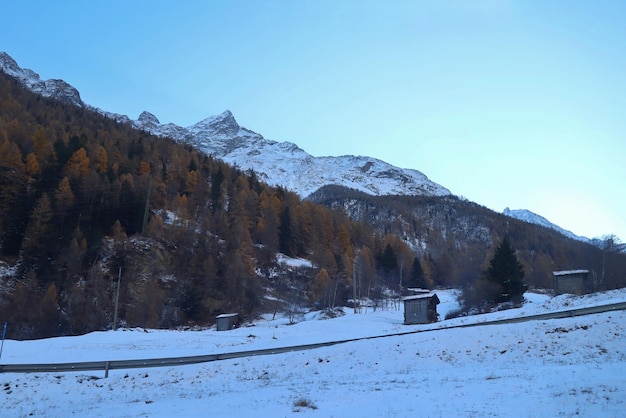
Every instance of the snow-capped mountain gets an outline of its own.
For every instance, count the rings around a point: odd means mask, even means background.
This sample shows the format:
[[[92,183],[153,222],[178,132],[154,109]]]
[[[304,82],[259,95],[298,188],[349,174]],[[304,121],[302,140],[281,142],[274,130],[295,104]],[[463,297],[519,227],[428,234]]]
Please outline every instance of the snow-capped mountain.
[[[510,217],[529,223],[538,225],[555,230],[563,235],[576,240],[591,243],[593,241],[586,237],[579,236],[569,231],[562,228],[543,217],[528,210],[524,209],[512,210],[507,207],[504,209],[503,214]]]
[[[184,128],[171,124],[161,125],[156,117],[146,112],[142,113],[137,121],[133,121],[134,126],[156,135],[166,136],[189,143],[206,153],[214,156],[245,170],[253,170],[260,179],[272,185],[285,187],[296,192],[302,197],[306,197],[323,186],[332,184],[340,185],[375,195],[399,194],[404,195],[449,195],[451,191],[431,181],[422,173],[416,170],[398,168],[374,158],[361,156],[313,157],[295,144],[288,142],[278,142],[266,139],[261,135],[239,125],[229,110],[221,114],[207,118],[194,125]]]
[[[418,170],[398,168],[375,158],[359,156],[313,157],[293,143],[268,140],[261,135],[239,125],[230,111],[226,111],[219,115],[209,117],[191,126],[185,128],[174,124],[161,124],[157,118],[148,112],[142,112],[137,120],[132,121],[127,116],[104,111],[84,103],[76,89],[61,80],[42,81],[37,73],[31,70],[23,69],[6,53],[0,51],[0,70],[20,80],[27,88],[46,97],[51,97],[89,109],[122,123],[130,123],[137,128],[159,136],[169,137],[178,141],[188,143],[206,153],[245,170],[253,170],[260,179],[271,185],[284,187],[306,197],[325,185],[340,185],[375,195],[450,195],[451,191],[432,181]]]
[[[260,179],[271,185],[282,186],[297,193],[302,197],[307,197],[322,187],[329,185],[339,185],[374,195],[418,195],[441,196],[452,195],[448,189],[432,181],[425,175],[417,170],[399,168],[374,158],[362,156],[314,157],[291,142],[278,142],[266,139],[261,135],[239,125],[230,111],[226,111],[219,115],[209,117],[191,126],[183,127],[173,124],[161,124],[157,117],[148,112],[142,112],[136,121],[127,116],[102,110],[83,102],[77,89],[60,79],[42,80],[36,72],[22,68],[5,52],[0,52],[0,70],[16,79],[33,92],[94,111],[119,123],[127,123],[155,135],[166,137],[189,144],[206,153],[245,170],[253,170]],[[503,215],[553,229],[570,238],[598,245],[597,241],[578,236],[554,224],[543,217],[527,210],[512,210],[506,208]]]

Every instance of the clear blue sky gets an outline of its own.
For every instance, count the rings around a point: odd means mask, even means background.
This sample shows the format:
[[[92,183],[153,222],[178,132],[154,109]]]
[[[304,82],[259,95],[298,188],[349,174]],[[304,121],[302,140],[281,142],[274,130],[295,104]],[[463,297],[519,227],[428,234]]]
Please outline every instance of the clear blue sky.
[[[240,124],[276,141],[291,141],[315,156],[352,154],[373,156],[400,167],[417,169],[455,193],[497,211],[526,208],[575,233],[591,237],[614,233],[626,242],[626,1],[529,0],[381,1],[268,1],[76,1],[13,1],[3,4],[0,46],[23,67],[35,70],[43,79],[60,78],[77,87],[86,103],[136,119],[141,111],[148,110],[162,121],[187,126],[230,108]]]

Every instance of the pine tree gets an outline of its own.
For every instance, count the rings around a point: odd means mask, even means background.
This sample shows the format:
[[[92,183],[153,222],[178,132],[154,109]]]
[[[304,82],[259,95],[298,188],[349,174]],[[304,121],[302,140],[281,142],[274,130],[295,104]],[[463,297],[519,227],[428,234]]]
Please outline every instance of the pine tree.
[[[288,256],[296,256],[296,247],[293,241],[293,234],[292,219],[291,212],[289,206],[286,206],[283,210],[280,215],[280,221],[278,238],[279,240],[279,251]]]
[[[397,268],[397,259],[394,251],[390,244],[387,244],[383,253],[380,258],[380,264],[386,274],[393,270]]]
[[[501,286],[501,293],[496,296],[495,302],[499,303],[510,301],[516,302],[520,301],[527,288],[523,280],[525,275],[524,270],[506,236],[496,250],[494,255],[490,262],[488,269],[484,273],[484,280],[495,284]]]
[[[424,272],[418,257],[414,257],[410,275],[409,280],[406,287],[411,287],[426,288],[427,285]]]

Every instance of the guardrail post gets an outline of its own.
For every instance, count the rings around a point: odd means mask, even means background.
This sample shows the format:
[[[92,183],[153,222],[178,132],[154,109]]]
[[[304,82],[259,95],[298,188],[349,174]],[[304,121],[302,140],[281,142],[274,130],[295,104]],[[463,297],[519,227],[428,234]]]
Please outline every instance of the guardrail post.
[[[108,378],[109,371],[109,367],[110,363],[111,362],[107,361],[105,363],[105,374],[104,378]]]
[[[7,326],[7,322],[5,322],[4,325],[4,327],[2,335],[2,342],[0,346],[0,359],[2,354],[4,342],[6,336]]]

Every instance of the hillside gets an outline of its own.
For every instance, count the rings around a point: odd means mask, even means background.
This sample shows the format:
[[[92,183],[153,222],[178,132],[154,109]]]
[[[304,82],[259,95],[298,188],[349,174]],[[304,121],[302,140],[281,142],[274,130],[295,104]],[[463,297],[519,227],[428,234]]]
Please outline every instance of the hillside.
[[[550,287],[553,270],[585,268],[591,270],[594,289],[625,287],[626,257],[573,241],[553,231],[506,217],[454,196],[424,181],[421,196],[375,195],[339,186],[323,186],[305,200],[287,188],[267,185],[256,172],[232,166],[199,150],[206,143],[224,155],[255,150],[279,149],[308,159],[294,144],[272,142],[238,125],[229,111],[195,125],[194,138],[203,140],[193,145],[145,132],[148,124],[164,129],[152,115],[141,115],[142,130],[133,122],[68,99],[59,82],[40,85],[35,73],[17,79],[0,73],[0,254],[0,314],[12,324],[10,338],[31,338],[80,334],[121,325],[160,328],[212,324],[219,313],[235,311],[250,319],[269,311],[332,307],[348,304],[353,293],[352,278],[358,274],[357,296],[380,303],[389,292],[402,293],[407,286],[463,286],[477,280],[497,241],[507,234],[517,249],[531,286]],[[393,193],[385,175],[375,176],[378,169],[409,186],[422,177],[415,173],[391,171],[381,162],[355,156],[330,161],[299,177],[285,169],[305,165],[298,158],[284,164],[285,153],[269,153],[273,158],[259,158],[285,173],[285,179],[318,179],[320,170],[339,175],[330,166],[360,173],[360,178],[375,179],[380,192]],[[305,268],[282,263],[283,256],[307,259]],[[43,88],[39,94],[29,90],[31,84]],[[115,312],[119,283],[119,309]]]
[[[32,93],[11,77],[0,74],[0,208],[0,257],[12,273],[0,282],[0,314],[12,324],[10,337],[28,338],[82,333],[112,327],[118,278],[120,283],[119,322],[131,326],[172,327],[181,325],[213,323],[216,314],[235,309],[247,317],[291,302],[326,305],[343,300],[355,247],[367,246],[374,252],[378,251],[371,232],[340,213],[299,199],[294,193],[262,184],[254,174],[248,174],[172,140],[156,137],[87,109]],[[293,271],[277,262],[277,255],[306,256],[315,262],[316,269]],[[320,283],[313,287],[315,276],[323,270]],[[270,307],[264,296],[275,292]]]
[[[307,351],[226,360],[203,364],[177,367],[111,371],[105,380],[102,373],[0,374],[0,404],[5,416],[65,417],[69,415],[100,417],[196,415],[201,411],[217,417],[338,416],[494,416],[543,417],[566,416],[621,416],[626,398],[626,312],[620,311],[582,317],[436,331],[353,342]],[[402,326],[402,310],[370,310],[360,315],[347,310],[345,315],[323,321],[319,311],[310,313],[293,326],[285,316],[272,320],[270,315],[232,331],[170,331],[131,329],[36,341],[6,341],[2,360],[8,363],[27,362],[36,357],[42,363],[134,358],[151,358],[220,353],[378,335],[576,308],[626,300],[625,291],[619,290],[580,297],[527,294],[527,303],[519,309],[419,326]],[[455,308],[454,291],[439,292],[441,315]]]
[[[96,108],[83,102],[78,91],[63,80],[41,80],[38,74],[31,70],[21,68],[6,52],[0,52],[0,70],[16,78],[20,83],[33,92],[92,111],[120,123],[128,124],[153,135],[173,139],[183,144],[191,145],[198,150],[242,169],[254,171],[259,179],[271,185],[286,188],[297,193],[303,198],[326,185],[340,185],[357,189],[376,195],[397,194],[420,195],[449,195],[450,191],[428,179],[426,175],[416,170],[399,168],[374,158],[361,156],[317,157],[310,155],[293,143],[268,140],[261,135],[239,125],[230,111],[226,111],[219,115],[209,117],[191,126],[183,127],[172,124],[161,124],[156,116],[146,111],[142,112],[136,121],[128,117]]]
[[[507,236],[510,240],[526,272],[525,280],[531,287],[549,288],[553,286],[552,271],[582,268],[591,270],[593,284],[597,289],[626,287],[626,276],[623,270],[626,266],[626,255],[615,251],[603,251],[595,245],[568,238],[553,229],[505,216],[472,202],[452,196],[371,196],[357,191],[339,187],[325,187],[309,197],[311,201],[344,211],[355,221],[364,222],[380,234],[390,234],[402,238],[412,252],[418,254],[429,285],[450,286],[462,286],[472,283],[484,268],[496,242]]]
[[[578,240],[585,242],[591,243],[592,240],[586,237],[581,237],[574,234],[570,231],[566,230],[551,222],[545,218],[539,215],[527,210],[522,209],[518,209],[512,210],[507,207],[503,212],[504,215],[512,217],[528,223],[533,223],[544,227],[553,229],[562,234],[570,238]]]

